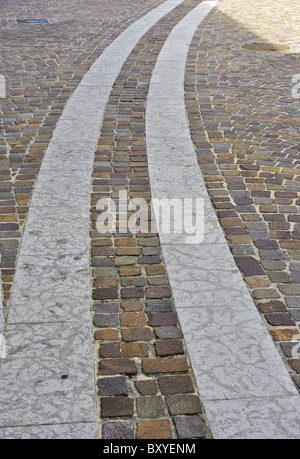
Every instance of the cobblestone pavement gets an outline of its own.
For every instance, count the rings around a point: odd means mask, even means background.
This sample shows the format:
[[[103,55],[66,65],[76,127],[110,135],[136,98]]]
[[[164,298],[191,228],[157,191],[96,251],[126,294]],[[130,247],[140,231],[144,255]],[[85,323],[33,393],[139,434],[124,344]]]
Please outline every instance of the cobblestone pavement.
[[[88,69],[105,48],[124,30],[132,23],[148,11],[162,3],[162,0],[133,1],[119,0],[117,9],[112,1],[65,1],[62,9],[59,1],[50,6],[48,1],[29,2],[21,1],[16,4],[12,4],[3,0],[0,4],[1,13],[0,24],[0,73],[6,77],[7,98],[1,100],[0,122],[1,126],[0,139],[1,182],[0,189],[0,244],[4,305],[8,305],[22,231],[34,185],[42,160],[57,122],[67,101]],[[48,19],[48,24],[31,24],[17,23],[15,19],[29,19],[32,18]]]
[[[97,381],[100,398],[100,415],[103,420],[102,438],[208,438],[210,434],[186,352],[162,258],[157,234],[138,238],[126,237],[113,239],[101,238],[92,230],[92,268],[96,351],[100,358]],[[35,131],[28,133],[26,120],[13,135],[7,133],[15,121],[10,118],[10,125],[4,124],[6,173],[9,164],[11,175],[6,183],[10,194],[3,195],[3,210],[9,214],[9,226],[3,225],[2,267],[5,304],[9,306],[10,292],[23,225],[26,218],[36,176],[57,122],[69,97],[86,71],[101,52],[119,33],[145,11],[141,9],[134,15],[129,10],[130,21],[121,25],[112,17],[108,38],[99,37],[91,52],[86,52],[86,43],[78,48],[78,37],[68,37],[68,45],[72,44],[69,56],[63,48],[63,64],[54,68],[52,82],[47,74],[38,92],[42,92],[36,100],[36,87],[30,91],[33,106],[37,105],[44,115],[34,125]],[[149,83],[155,60],[164,41],[174,25],[200,2],[187,0],[148,33],[129,58],[115,85],[105,115],[96,155],[92,200],[99,198],[109,185],[113,194],[128,181],[132,195],[150,199],[145,152],[145,128],[143,122],[146,98],[145,86]],[[8,84],[7,98],[2,100],[5,119],[36,110],[26,105],[21,91],[14,98],[14,89],[9,71],[4,68]],[[15,425],[14,433],[5,428],[2,435],[18,435],[24,422],[30,425],[40,402],[35,399],[29,418],[16,420],[17,408],[10,418],[12,424],[7,424],[4,406],[1,411],[1,426]],[[26,326],[27,332],[53,333],[50,316],[42,314],[41,320],[47,324],[44,328],[34,326],[38,317],[33,317],[35,306],[28,304],[32,314],[24,312],[32,327]],[[52,425],[47,434],[43,428],[36,434],[27,427],[25,435],[53,435],[59,435],[59,425],[55,430],[54,409],[49,418]],[[47,15],[50,25],[56,27],[51,38],[40,28],[44,40],[53,40],[58,34],[55,17]],[[25,56],[19,73],[26,81],[27,73]],[[120,106],[116,114],[116,127],[111,122],[114,117],[112,110],[117,102]],[[66,79],[60,90],[55,71]],[[107,169],[108,147],[114,160]],[[33,79],[40,73],[39,63],[35,63]],[[120,306],[123,312],[120,318],[121,331],[117,329]],[[27,92],[29,82],[17,83]],[[24,411],[24,399],[20,397],[20,414]],[[8,29],[17,26],[6,20]],[[132,115],[132,121],[129,134],[127,124]],[[24,323],[21,319],[13,319],[11,323]],[[4,369],[6,379],[10,357]],[[155,6],[154,2],[148,3],[149,10]],[[17,56],[21,55],[22,48],[15,51]],[[14,326],[10,326],[8,336],[13,332]],[[78,34],[78,25],[71,25]],[[124,86],[124,76],[130,80]],[[136,91],[132,104],[132,90]],[[26,12],[27,17],[32,17],[32,12]],[[121,304],[116,302],[120,293]],[[2,403],[6,396],[2,390]],[[39,37],[35,36],[34,48]],[[20,173],[25,181],[20,182]],[[117,418],[119,422],[108,421]],[[113,142],[109,139],[113,132]]]
[[[298,338],[300,317],[300,218],[299,133],[300,111],[299,93],[292,92],[295,85],[294,75],[300,75],[299,45],[300,3],[296,0],[262,2],[254,0],[221,1],[218,6],[201,25],[190,48],[186,78],[186,103],[191,132],[199,163],[212,201],[237,264],[255,300],[296,384],[300,387],[300,358],[292,352]],[[290,46],[290,50],[284,52],[243,50],[243,44],[266,43]]]

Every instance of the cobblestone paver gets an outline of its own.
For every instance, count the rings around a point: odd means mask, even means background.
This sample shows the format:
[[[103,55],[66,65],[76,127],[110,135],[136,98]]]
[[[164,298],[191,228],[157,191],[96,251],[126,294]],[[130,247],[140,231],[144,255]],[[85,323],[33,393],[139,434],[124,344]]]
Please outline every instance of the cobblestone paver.
[[[300,386],[300,360],[295,353],[299,330],[300,314],[300,215],[299,141],[300,103],[295,92],[293,76],[300,74],[299,48],[300,4],[298,0],[291,1],[287,0],[264,2],[253,0],[233,0],[229,2],[221,0],[218,6],[202,24],[194,38],[188,59],[186,79],[186,104],[191,132],[199,163],[211,198],[235,259],[275,341],[280,349],[295,382]],[[284,53],[245,50],[242,45],[251,43],[270,43],[290,46],[290,51]]]
[[[91,203],[91,248],[94,322],[97,354],[99,359],[97,379],[103,438],[134,438],[141,439],[186,438],[209,438],[209,431],[188,360],[182,333],[179,326],[161,250],[157,233],[129,233],[102,236],[97,230],[96,223],[101,211],[96,208],[99,199],[107,197],[119,200],[119,190],[127,191],[129,198],[143,198],[150,204],[150,192],[147,165],[145,129],[145,111],[149,84],[156,59],[170,31],[193,7],[200,3],[196,0],[188,0],[178,7],[146,34],[128,58],[116,82],[107,106],[95,158]],[[117,225],[120,231],[126,221],[120,219]]]
[[[0,169],[1,173],[0,196],[0,247],[4,305],[8,305],[22,231],[34,185],[41,163],[57,122],[67,101],[88,69],[107,46],[124,30],[132,23],[156,6],[162,4],[162,0],[133,1],[119,0],[117,9],[114,2],[104,0],[100,1],[67,1],[49,6],[49,1],[41,1],[9,3],[3,0],[0,4],[1,13],[0,26],[0,74],[5,76],[7,92],[5,99],[0,99]],[[49,23],[39,24],[16,23],[16,19],[29,19],[31,18],[48,19]]]

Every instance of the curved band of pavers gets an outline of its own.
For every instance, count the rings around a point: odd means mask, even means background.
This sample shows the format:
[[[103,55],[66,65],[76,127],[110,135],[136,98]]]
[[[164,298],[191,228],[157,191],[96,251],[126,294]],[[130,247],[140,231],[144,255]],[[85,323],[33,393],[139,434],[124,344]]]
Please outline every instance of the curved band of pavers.
[[[1,361],[0,420],[0,434],[2,438],[26,435],[38,438],[97,438],[97,417],[90,312],[89,244],[89,209],[90,183],[94,152],[105,105],[114,82],[126,58],[143,34],[163,16],[180,4],[180,0],[166,2],[130,27],[106,49],[81,82],[66,107],[45,156],[34,192],[22,242],[6,327],[7,357]],[[183,88],[186,57],[193,35],[201,21],[217,2],[203,2],[174,28],[161,52],[151,81],[147,111],[147,146],[153,198],[203,198],[205,203],[205,235],[202,244],[187,245],[183,236],[161,234],[161,241],[175,301],[199,388],[214,438],[299,438],[300,398],[264,325],[232,257],[209,200],[198,166],[186,119]]]

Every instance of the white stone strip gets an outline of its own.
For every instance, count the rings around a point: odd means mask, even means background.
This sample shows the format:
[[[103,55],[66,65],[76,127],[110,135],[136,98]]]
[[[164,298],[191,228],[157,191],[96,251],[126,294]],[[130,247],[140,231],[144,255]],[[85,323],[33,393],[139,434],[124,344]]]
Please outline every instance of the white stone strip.
[[[200,23],[218,2],[204,1],[192,11],[174,28],[161,51],[157,61],[149,91],[146,118],[147,147],[151,187],[153,198],[162,199],[203,198],[205,205],[203,241],[188,245],[185,234],[160,234],[163,252],[178,313],[200,393],[214,438],[300,438],[300,397],[252,299],[240,272],[235,263],[208,196],[190,135],[185,109],[184,92],[185,63],[192,38]],[[156,219],[159,220],[158,205],[155,209]]]
[[[97,432],[97,423],[71,423],[69,424],[61,424],[43,425],[33,426],[15,427],[11,427],[0,429],[0,438],[3,439],[43,439],[53,439],[57,440],[60,439],[64,440],[69,439],[84,439],[82,440],[91,439],[98,439]]]
[[[126,29],[102,54],[87,73],[69,100],[59,121],[45,155],[33,194],[20,250],[10,304],[6,334],[7,357],[2,362],[0,372],[0,436],[6,437],[12,432],[21,432],[25,435],[47,437],[58,437],[65,432],[76,438],[79,426],[84,424],[83,434],[87,439],[97,436],[97,416],[91,319],[89,237],[89,214],[91,178],[95,151],[105,107],[114,83],[127,57],[145,33],[160,19],[184,0],[168,0]]]
[[[2,291],[2,281],[0,277],[0,334],[2,333],[4,326],[3,304]],[[0,345],[1,347],[1,343]]]

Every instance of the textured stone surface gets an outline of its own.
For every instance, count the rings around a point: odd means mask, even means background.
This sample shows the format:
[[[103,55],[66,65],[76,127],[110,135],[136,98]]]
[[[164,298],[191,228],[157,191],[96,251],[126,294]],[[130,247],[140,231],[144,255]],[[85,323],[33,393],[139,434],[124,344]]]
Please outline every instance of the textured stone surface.
[[[130,387],[129,383],[128,378],[127,378],[123,376],[118,376],[120,377],[108,378],[102,378],[97,381],[98,390],[98,394],[101,396],[124,395],[128,395],[129,393],[129,387]]]
[[[44,426],[34,426],[16,427],[0,428],[0,438],[3,439],[59,439],[67,440],[78,439],[98,439],[98,426],[96,422],[94,423],[87,423],[79,424],[81,423],[63,424],[56,424]]]
[[[97,414],[94,386],[94,374],[92,362],[92,345],[89,325],[71,324],[66,327],[62,324],[31,324],[10,326],[6,329],[7,358],[1,361],[0,422],[1,427],[27,425],[95,422]]]
[[[207,427],[203,419],[199,416],[175,416],[174,420],[179,439],[198,438],[202,439],[206,438],[207,434]]]
[[[246,311],[239,307],[233,305],[231,309],[217,308],[183,308],[179,310],[179,315],[194,368],[196,379],[201,388],[201,394],[204,400],[243,397],[258,397],[280,395],[289,395],[296,394],[296,390],[270,337],[259,318],[258,311]],[[202,332],[200,337],[198,333],[200,325]]]
[[[167,406],[166,402],[163,397],[159,396],[148,396],[146,397],[141,397],[137,399],[137,413],[138,417],[143,418],[155,419],[163,417],[167,415]]]
[[[103,440],[104,439],[119,439],[123,440],[128,439],[133,439],[135,438],[134,427],[134,423],[129,421],[117,421],[113,422],[107,422],[103,424],[102,433]]]
[[[141,421],[137,423],[137,439],[168,439],[172,438],[171,429],[169,420],[161,419],[157,421]]]
[[[206,405],[210,421],[210,426],[215,439],[221,438],[250,439],[295,439],[299,438],[299,396],[296,396],[254,400],[237,400],[232,402],[222,401],[210,402]],[[235,419],[241,419],[238,424]]]
[[[103,418],[108,417],[116,417],[133,416],[134,410],[134,402],[133,398],[117,396],[115,397],[103,397],[99,400],[101,400],[101,414]]]

